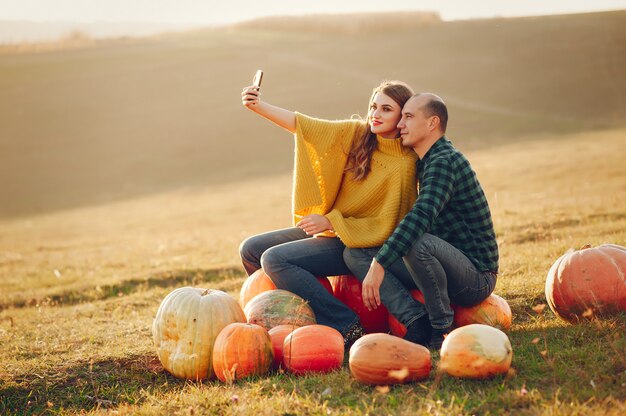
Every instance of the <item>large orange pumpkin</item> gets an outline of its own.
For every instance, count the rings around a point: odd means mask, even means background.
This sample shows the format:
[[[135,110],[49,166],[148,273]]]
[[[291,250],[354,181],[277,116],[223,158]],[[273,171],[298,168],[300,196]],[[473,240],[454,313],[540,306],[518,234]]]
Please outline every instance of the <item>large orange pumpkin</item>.
[[[580,250],[567,252],[554,263],[548,273],[545,288],[545,293],[548,305],[557,316],[569,322],[576,322],[584,318],[610,316],[626,310],[626,247],[610,244],[605,244],[594,248],[586,246]]]
[[[249,301],[244,309],[245,314],[249,323],[253,323],[261,326],[268,330],[278,325],[284,324],[300,326],[312,325],[316,323],[315,315],[312,309],[306,301],[300,297],[288,291],[279,289],[263,292]]]
[[[274,354],[274,368],[278,368],[282,364],[283,358],[283,346],[285,338],[292,332],[300,327],[293,325],[286,325],[282,324],[274,327],[268,331],[271,338]]]
[[[283,363],[285,368],[289,371],[296,374],[301,374],[313,372],[322,373],[329,372],[341,367],[344,356],[344,343],[343,336],[336,329],[323,325],[311,325],[299,328],[289,334],[285,339],[283,346]]]
[[[258,376],[266,374],[272,366],[274,357],[271,340],[267,331],[258,325],[243,323],[233,323],[226,326],[216,338],[213,350],[213,363],[214,371],[218,379],[224,382],[230,382],[251,376]]]
[[[387,309],[382,305],[370,311],[363,303],[362,294],[362,284],[357,278],[351,275],[342,275],[330,278],[333,288],[335,297],[345,304],[358,315],[361,324],[367,333],[382,332],[388,332],[389,329]]]
[[[388,334],[377,333],[363,336],[354,343],[350,349],[349,358],[349,367],[354,378],[363,383],[370,384],[384,385],[404,383],[428,378],[432,366],[430,350],[422,346]]]
[[[212,355],[214,342],[221,330],[229,324],[236,322],[245,322],[245,316],[237,302],[227,294],[218,290],[184,287],[175,290],[166,296],[158,310],[152,326],[153,339],[157,350],[157,354],[164,368],[176,377],[197,380],[214,377]]]
[[[246,304],[254,297],[259,294],[266,291],[277,289],[277,287],[266,273],[262,269],[258,269],[246,279],[240,291],[239,303],[242,308],[245,308]],[[329,281],[324,275],[320,277],[317,277],[318,280],[330,294],[333,294],[333,289]]]
[[[471,324],[454,330],[445,337],[440,354],[440,369],[452,376],[468,378],[487,378],[506,373],[510,367],[513,353],[510,342],[506,334],[500,330],[487,325],[479,324]]]
[[[510,307],[504,298],[492,293],[489,297],[477,305],[470,307],[464,307],[451,304],[454,311],[454,326],[459,327],[475,323],[488,325],[506,331],[510,329],[512,321],[512,313]],[[402,338],[406,333],[406,327],[402,324],[391,314],[389,314],[389,326],[391,333]],[[423,294],[419,290],[415,289],[410,291],[413,298],[423,304],[424,300]]]

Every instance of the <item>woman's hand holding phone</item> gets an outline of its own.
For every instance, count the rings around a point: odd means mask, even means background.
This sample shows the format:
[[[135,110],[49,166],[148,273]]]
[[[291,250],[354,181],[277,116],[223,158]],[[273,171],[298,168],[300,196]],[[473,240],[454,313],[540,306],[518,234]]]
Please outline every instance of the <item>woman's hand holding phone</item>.
[[[296,125],[296,116],[294,112],[270,104],[266,102],[261,102],[260,97],[260,88],[263,72],[258,70],[253,80],[253,85],[248,86],[243,89],[241,94],[243,106],[283,128],[291,133],[295,133]]]
[[[263,77],[263,70],[257,70],[253,79],[253,85],[244,88],[242,92],[242,104],[246,107],[250,109],[254,109],[253,107],[258,105],[260,101],[260,88]]]
[[[260,93],[257,87],[253,86],[249,86],[244,88],[241,94],[242,98],[242,104],[246,107],[250,109],[254,110],[254,107],[258,105],[260,101]]]

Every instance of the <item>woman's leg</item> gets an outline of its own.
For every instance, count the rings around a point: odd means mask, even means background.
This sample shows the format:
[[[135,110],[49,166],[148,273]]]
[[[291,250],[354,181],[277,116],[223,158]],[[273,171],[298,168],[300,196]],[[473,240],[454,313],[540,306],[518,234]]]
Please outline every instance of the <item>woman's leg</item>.
[[[298,295],[308,301],[314,312],[318,323],[335,328],[345,336],[350,329],[358,323],[358,316],[344,304],[328,292],[317,279],[316,276],[331,276],[351,273],[343,261],[344,244],[337,238],[317,237],[294,241],[275,246],[266,250],[261,257],[261,263],[264,270],[279,289],[287,290]]]
[[[299,228],[292,228],[277,230],[253,236],[248,238],[241,243],[239,250],[243,266],[249,276],[261,267],[261,256],[267,249],[277,245],[292,241],[310,238],[304,231]]]

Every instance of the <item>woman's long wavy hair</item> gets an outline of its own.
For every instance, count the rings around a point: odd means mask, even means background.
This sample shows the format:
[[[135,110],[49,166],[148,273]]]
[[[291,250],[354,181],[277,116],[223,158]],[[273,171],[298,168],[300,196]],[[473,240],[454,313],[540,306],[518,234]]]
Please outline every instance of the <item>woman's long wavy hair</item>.
[[[383,81],[378,87],[374,88],[368,104],[368,116],[366,120],[366,130],[364,134],[355,141],[348,155],[346,172],[351,172],[354,180],[359,181],[365,179],[371,170],[371,161],[372,155],[377,146],[376,134],[371,132],[369,116],[369,111],[375,95],[379,92],[386,95],[392,99],[402,108],[408,99],[414,95],[413,91],[405,82],[395,81]]]

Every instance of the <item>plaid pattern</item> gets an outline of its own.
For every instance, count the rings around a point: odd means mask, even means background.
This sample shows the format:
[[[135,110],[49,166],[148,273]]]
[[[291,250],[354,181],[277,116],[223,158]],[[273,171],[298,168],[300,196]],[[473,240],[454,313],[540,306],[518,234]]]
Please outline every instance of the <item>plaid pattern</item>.
[[[418,197],[411,210],[399,224],[393,233],[379,250],[375,258],[385,268],[407,254],[414,243],[425,233],[430,233],[444,240],[463,252],[479,271],[498,272],[498,248],[490,211],[485,195],[469,162],[452,144],[444,135],[431,147],[422,160],[417,161],[418,179]]]

